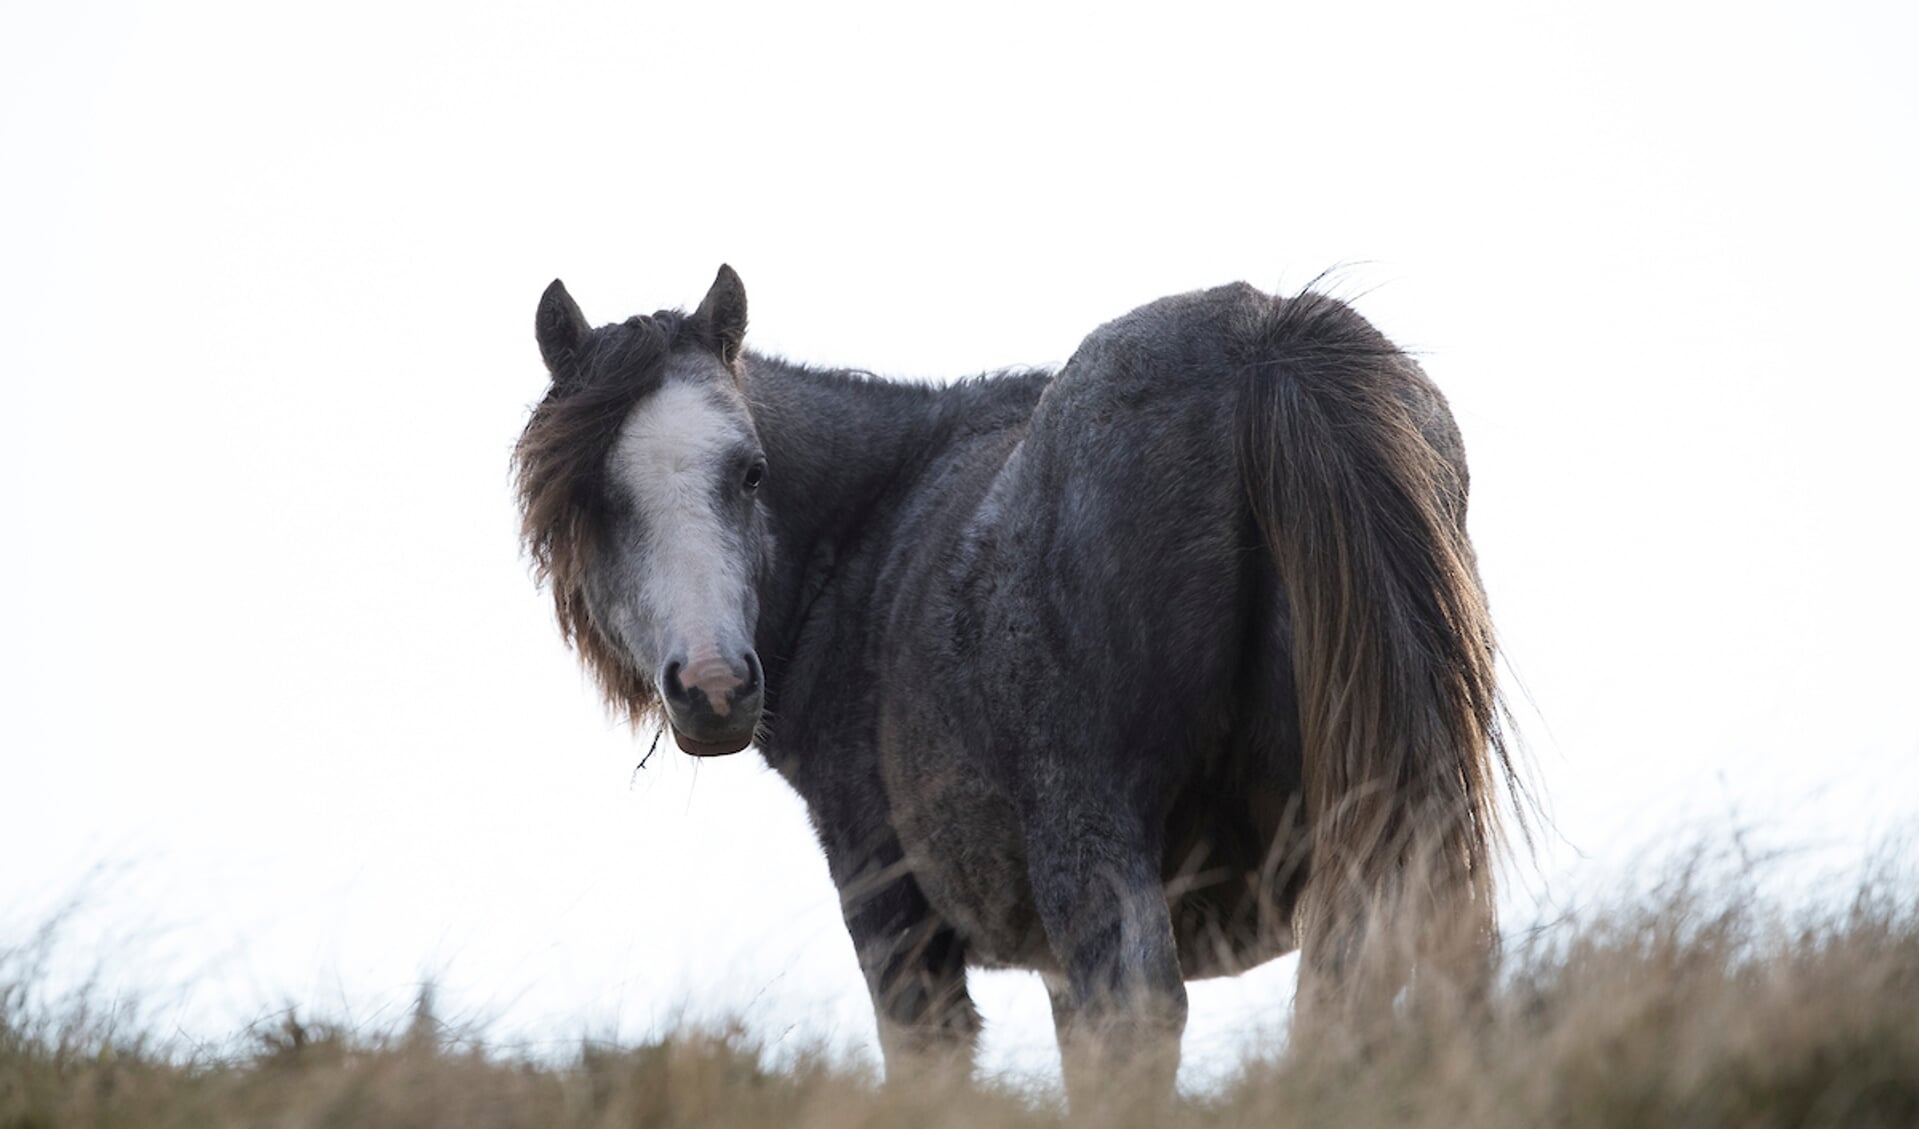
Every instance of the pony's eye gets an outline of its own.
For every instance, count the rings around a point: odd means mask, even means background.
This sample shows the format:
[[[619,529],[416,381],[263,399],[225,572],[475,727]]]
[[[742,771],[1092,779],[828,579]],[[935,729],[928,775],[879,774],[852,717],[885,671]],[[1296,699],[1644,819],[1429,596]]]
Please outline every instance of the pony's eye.
[[[748,491],[755,491],[761,484],[765,475],[765,465],[763,460],[756,460],[748,467],[743,479],[743,488]]]

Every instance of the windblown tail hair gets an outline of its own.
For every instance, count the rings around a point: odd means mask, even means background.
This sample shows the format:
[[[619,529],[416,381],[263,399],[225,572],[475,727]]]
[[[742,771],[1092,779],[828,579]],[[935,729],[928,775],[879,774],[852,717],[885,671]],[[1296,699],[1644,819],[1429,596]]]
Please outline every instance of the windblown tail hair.
[[[1240,464],[1254,518],[1269,547],[1289,608],[1302,752],[1309,876],[1294,922],[1302,945],[1300,1015],[1382,1015],[1416,963],[1420,986],[1477,980],[1496,941],[1494,862],[1503,847],[1494,765],[1516,790],[1519,785],[1501,731],[1493,633],[1464,525],[1467,483],[1456,431],[1443,400],[1414,363],[1351,309],[1332,298],[1309,292],[1274,304],[1252,331],[1237,421]]]

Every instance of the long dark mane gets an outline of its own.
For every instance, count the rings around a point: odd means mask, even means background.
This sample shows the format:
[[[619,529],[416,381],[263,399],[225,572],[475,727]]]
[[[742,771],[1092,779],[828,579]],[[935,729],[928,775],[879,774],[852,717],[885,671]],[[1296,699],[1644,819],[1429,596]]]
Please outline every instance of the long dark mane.
[[[658,709],[657,692],[648,676],[631,668],[591,616],[585,596],[585,576],[607,527],[606,463],[621,425],[636,403],[659,387],[674,346],[693,322],[675,310],[599,328],[555,360],[551,386],[533,411],[515,447],[512,462],[521,514],[521,543],[535,564],[537,580],[549,588],[562,635],[578,654],[610,705],[638,726],[654,718]]]

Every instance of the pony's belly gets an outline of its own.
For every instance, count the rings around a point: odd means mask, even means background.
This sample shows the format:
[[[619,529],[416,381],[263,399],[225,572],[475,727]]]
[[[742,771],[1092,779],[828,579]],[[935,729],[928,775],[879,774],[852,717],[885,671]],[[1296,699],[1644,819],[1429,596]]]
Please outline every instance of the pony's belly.
[[[1024,835],[1014,804],[979,769],[961,740],[932,738],[922,729],[920,739],[884,758],[884,775],[896,833],[917,883],[935,910],[965,938],[969,965],[1057,972],[1061,969],[1042,927],[1033,896]],[[1174,847],[1165,861],[1166,892],[1182,973],[1187,980],[1234,975],[1296,949],[1291,917],[1306,876],[1304,867],[1290,858],[1304,844],[1281,844],[1294,799],[1290,786],[1239,786],[1176,810],[1166,832]]]
[[[1237,876],[1236,889],[1223,883],[1220,888],[1178,894],[1176,884],[1169,885],[1169,908],[1183,977],[1188,980],[1234,976],[1298,948],[1291,920],[1295,893],[1256,890],[1260,875],[1248,873]]]
[[[1299,799],[1292,773],[1281,779],[1196,782],[1170,815],[1166,829],[1168,850],[1162,863],[1170,914],[1183,975],[1189,980],[1235,975],[1297,948],[1292,918],[1308,876],[1305,831],[1294,821]]]

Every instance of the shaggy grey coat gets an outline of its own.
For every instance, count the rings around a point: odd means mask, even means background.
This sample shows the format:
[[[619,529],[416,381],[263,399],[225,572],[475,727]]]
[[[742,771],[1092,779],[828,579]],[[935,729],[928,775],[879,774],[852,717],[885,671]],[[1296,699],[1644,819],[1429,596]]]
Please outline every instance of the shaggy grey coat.
[[[726,267],[700,309],[590,329],[558,282],[543,299],[536,328],[554,381],[516,450],[528,544],[553,590],[562,625],[617,704],[644,719],[662,715],[692,752],[747,736],[693,716],[708,700],[680,685],[678,661],[610,630],[643,544],[672,530],[632,530],[612,456],[623,419],[671,382],[708,382],[716,404],[734,404],[764,463],[728,541],[751,567],[752,644],[722,683],[753,709],[760,751],[806,801],[873,997],[890,1072],[923,1057],[969,1059],[978,1021],[963,978],[967,966],[1035,968],[1049,986],[1074,1090],[1112,1054],[1171,1083],[1188,979],[1233,973],[1303,945],[1302,1007],[1390,999],[1416,959],[1436,969],[1449,951],[1484,951],[1492,936],[1493,776],[1513,771],[1498,737],[1492,636],[1464,527],[1468,472],[1446,403],[1415,365],[1345,305],[1313,292],[1282,300],[1241,284],[1159,300],[1098,328],[1058,373],[1005,373],[933,388],[804,367],[745,351],[745,291]],[[1368,945],[1409,919],[1411,946],[1369,965]]]

